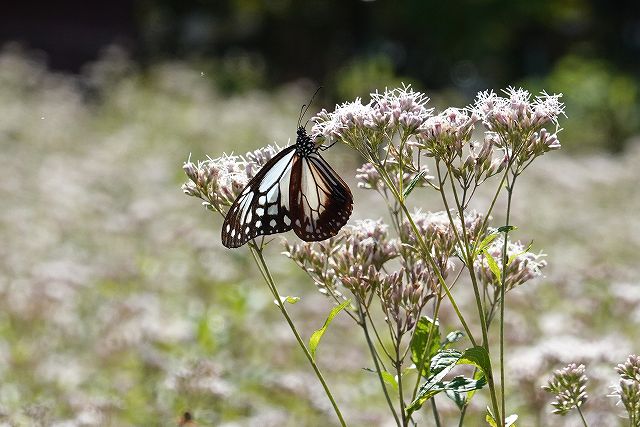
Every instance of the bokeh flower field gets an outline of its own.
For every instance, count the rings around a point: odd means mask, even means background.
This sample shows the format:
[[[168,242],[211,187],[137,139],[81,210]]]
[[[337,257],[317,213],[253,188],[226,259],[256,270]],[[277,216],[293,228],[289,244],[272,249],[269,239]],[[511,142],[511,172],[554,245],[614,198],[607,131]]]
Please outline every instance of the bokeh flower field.
[[[182,193],[183,165],[191,153],[194,158],[244,152],[276,142],[282,146],[295,136],[296,116],[311,91],[304,84],[285,86],[273,92],[250,91],[226,97],[216,91],[215,77],[186,62],[166,63],[141,71],[115,49],[74,77],[50,72],[37,58],[7,47],[0,54],[0,403],[1,425],[115,426],[132,425],[176,425],[181,414],[188,410],[202,426],[319,426],[335,424],[333,410],[305,362],[246,250],[228,250],[220,243],[220,221]],[[522,180],[514,202],[513,223],[520,228],[512,236],[547,254],[544,277],[510,292],[507,316],[508,406],[524,426],[572,426],[580,420],[552,415],[551,398],[541,388],[553,371],[574,362],[586,365],[589,400],[583,410],[592,425],[624,425],[623,411],[608,394],[616,379],[615,366],[640,349],[640,216],[640,141],[616,158],[603,154],[584,156],[560,150],[534,166]],[[328,330],[318,351],[318,360],[350,426],[388,425],[389,421],[374,375],[364,369],[370,363],[363,340],[340,315]],[[302,298],[289,309],[306,338],[321,325],[331,306],[302,271],[280,253],[284,250],[277,237],[266,252],[282,293]],[[342,146],[326,152],[326,159],[339,170],[354,192],[354,220],[386,216],[386,210],[370,193],[356,188],[354,177],[362,162]],[[443,209],[436,194],[420,188],[412,199],[427,211]],[[470,308],[472,296],[464,285],[455,287],[456,297]],[[444,312],[441,321],[451,329],[457,327],[452,313]],[[475,402],[471,412],[480,420],[485,407]],[[448,402],[440,401],[446,414]]]

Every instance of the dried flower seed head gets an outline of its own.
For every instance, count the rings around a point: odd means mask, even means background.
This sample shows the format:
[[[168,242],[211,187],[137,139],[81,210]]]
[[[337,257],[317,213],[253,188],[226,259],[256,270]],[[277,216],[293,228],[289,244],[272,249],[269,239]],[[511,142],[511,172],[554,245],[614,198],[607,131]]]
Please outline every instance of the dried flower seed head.
[[[555,395],[556,399],[552,404],[555,408],[553,412],[561,415],[565,415],[574,408],[578,408],[584,404],[588,397],[586,391],[586,384],[588,379],[585,373],[585,365],[570,364],[562,369],[555,371],[553,377],[543,389]]]

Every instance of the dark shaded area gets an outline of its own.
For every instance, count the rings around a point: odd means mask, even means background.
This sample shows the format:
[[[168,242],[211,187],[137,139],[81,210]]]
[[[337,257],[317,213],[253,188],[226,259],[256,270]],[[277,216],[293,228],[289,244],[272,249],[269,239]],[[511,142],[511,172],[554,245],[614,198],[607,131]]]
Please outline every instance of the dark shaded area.
[[[353,59],[381,55],[390,59],[396,73],[413,77],[425,82],[428,87],[503,85],[530,75],[547,73],[558,59],[570,52],[606,58],[620,68],[632,73],[640,73],[640,19],[635,1],[621,1],[614,4],[603,0],[541,1],[464,0],[455,3],[436,1],[406,0],[401,2],[320,0],[302,2],[289,0],[253,1],[244,0],[196,1],[154,1],[115,0],[108,2],[61,1],[50,4],[32,1],[7,3],[0,14],[0,41],[17,40],[46,52],[53,68],[76,71],[85,62],[95,59],[102,47],[114,43],[123,45],[143,62],[166,58],[215,58],[237,55],[250,55],[265,63],[268,84],[276,84],[302,77],[322,81]]]
[[[139,21],[135,13],[135,2],[131,0],[117,0],[106,2],[67,1],[51,2],[27,1],[8,1],[0,7],[0,43],[16,41],[28,47],[44,51],[47,55],[48,62],[52,68],[67,71],[78,71],[84,63],[97,59],[102,48],[114,44],[120,45],[135,54],[141,53],[143,48],[138,37]]]
[[[622,150],[628,138],[640,131],[640,18],[636,1],[572,0],[509,1],[505,0],[463,0],[455,2],[412,0],[395,1],[315,0],[305,1],[283,0],[187,0],[118,0],[107,2],[64,1],[53,4],[27,1],[4,4],[0,14],[0,45],[12,40],[44,52],[52,69],[79,72],[85,63],[96,60],[106,46],[121,45],[142,68],[167,60],[184,59],[213,76],[221,92],[232,93],[257,87],[270,88],[283,83],[308,78],[326,87],[323,97],[334,102],[366,95],[369,91],[406,82],[426,90],[452,94],[468,101],[479,90],[523,84],[535,92],[537,88],[566,93],[567,112],[577,126],[568,125],[565,134],[585,147],[607,146],[614,151]]]

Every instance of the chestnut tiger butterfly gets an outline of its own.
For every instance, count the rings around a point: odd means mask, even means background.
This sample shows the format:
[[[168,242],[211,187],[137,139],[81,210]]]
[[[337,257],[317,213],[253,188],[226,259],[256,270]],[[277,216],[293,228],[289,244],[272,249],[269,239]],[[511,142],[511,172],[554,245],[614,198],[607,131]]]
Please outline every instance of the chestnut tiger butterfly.
[[[293,229],[297,236],[306,241],[321,241],[336,235],[346,223],[352,212],[353,199],[349,187],[322,157],[319,152],[328,149],[332,144],[328,146],[317,145],[310,138],[301,122],[310,105],[302,107],[297,129],[297,136],[295,144],[285,148],[267,162],[250,181],[234,202],[226,215],[222,230],[222,244],[229,248],[238,248],[257,236],[286,232]]]

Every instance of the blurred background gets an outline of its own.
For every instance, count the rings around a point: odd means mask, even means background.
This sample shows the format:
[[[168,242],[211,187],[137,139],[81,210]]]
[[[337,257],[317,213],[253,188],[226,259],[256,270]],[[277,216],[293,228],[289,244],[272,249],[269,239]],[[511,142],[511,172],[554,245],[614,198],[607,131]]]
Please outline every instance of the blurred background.
[[[564,93],[567,118],[561,121],[563,150],[546,155],[524,176],[515,204],[516,237],[549,254],[545,279],[512,292],[509,314],[510,406],[526,426],[572,425],[573,419],[550,417],[549,398],[539,389],[551,371],[569,362],[585,362],[591,382],[585,414],[594,425],[623,425],[620,409],[607,395],[616,375],[612,368],[638,349],[640,210],[640,17],[635,2],[590,0],[490,1],[311,1],[271,0],[58,2],[54,5],[29,0],[4,4],[0,16],[0,418],[1,425],[176,425],[183,411],[191,411],[199,425],[250,426],[323,426],[335,423],[331,410],[245,251],[224,249],[219,242],[220,221],[181,193],[183,161],[254,149],[275,141],[283,145],[293,136],[299,110],[319,85],[324,86],[314,111],[405,83],[428,94],[435,108],[470,105],[477,91],[515,86]],[[364,370],[370,364],[360,333],[345,319],[338,319],[325,337],[318,359],[351,425],[390,425],[375,377]],[[331,306],[272,244],[268,255],[283,294],[303,297],[290,310],[307,337],[320,326]],[[351,185],[356,201],[353,219],[386,216],[373,194],[355,188],[354,173],[360,159],[340,146],[325,155]],[[414,201],[427,210],[441,210],[435,195],[424,190]],[[480,401],[467,419],[472,426],[484,410]],[[444,399],[438,402],[453,424],[455,411]]]

